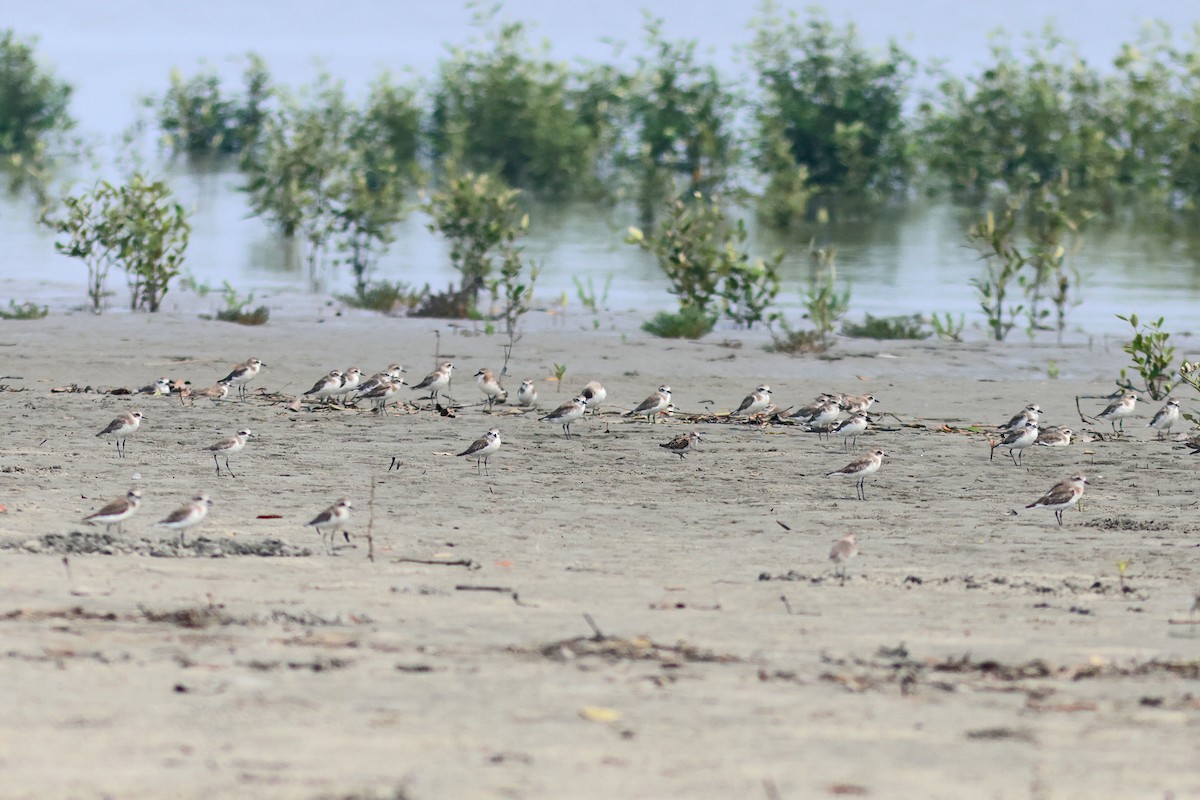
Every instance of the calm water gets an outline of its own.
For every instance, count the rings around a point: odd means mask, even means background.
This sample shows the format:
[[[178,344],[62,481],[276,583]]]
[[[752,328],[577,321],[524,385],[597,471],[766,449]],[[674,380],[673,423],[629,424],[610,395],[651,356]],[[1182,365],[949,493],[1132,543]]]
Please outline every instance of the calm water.
[[[430,77],[447,44],[464,43],[474,35],[469,8],[452,4],[345,2],[333,6],[313,0],[245,3],[222,0],[199,4],[62,0],[51,3],[8,3],[0,24],[39,38],[38,54],[76,88],[72,111],[101,154],[141,114],[138,97],[161,94],[172,66],[191,74],[204,62],[238,84],[239,56],[250,50],[263,54],[277,82],[298,86],[325,68],[358,92],[383,69]],[[903,4],[872,0],[840,3],[830,16],[837,22],[854,21],[868,45],[883,46],[892,36],[923,63],[939,57],[952,71],[972,70],[986,54],[988,32],[998,28],[1024,33],[1053,20],[1091,63],[1105,64],[1148,18],[1165,19],[1178,34],[1192,27],[1200,12],[1185,2],[1039,2],[1020,0],[986,8],[925,0]],[[853,286],[852,315],[949,311],[979,320],[969,281],[979,267],[961,242],[970,218],[951,208],[918,206],[828,231],[837,250],[839,274]],[[1083,305],[1072,312],[1071,322],[1093,333],[1121,330],[1113,313],[1165,314],[1172,329],[1200,328],[1200,240],[1193,235],[1171,237],[1120,225],[1111,231],[1091,230],[1076,261],[1084,277]],[[751,7],[727,3],[664,2],[650,4],[618,0],[592,5],[526,0],[506,3],[506,17],[522,20],[563,59],[612,59],[609,39],[637,45],[645,5],[664,20],[667,37],[698,39],[707,56],[729,75],[741,74],[738,50],[747,40]],[[671,307],[672,301],[653,262],[621,239],[631,220],[622,210],[598,217],[594,208],[535,209],[527,251],[544,265],[537,293],[547,303],[566,292],[575,303],[573,276],[591,276],[598,289],[613,275],[608,304],[613,309]],[[226,279],[243,291],[309,292],[315,288],[306,273],[288,267],[281,243],[257,220],[248,217],[235,172],[199,176],[166,166],[177,194],[195,212],[187,265],[197,279],[218,288]],[[0,197],[0,233],[6,249],[0,265],[0,302],[37,298],[59,307],[84,302],[83,266],[54,253],[52,235],[34,225],[29,204]],[[442,246],[418,214],[407,221],[379,270],[379,277],[441,287],[455,279]],[[762,252],[784,245],[790,252],[784,305],[795,306],[806,270],[803,242],[782,242],[766,234],[755,237]],[[318,291],[345,290],[349,276],[329,273],[319,276]]]

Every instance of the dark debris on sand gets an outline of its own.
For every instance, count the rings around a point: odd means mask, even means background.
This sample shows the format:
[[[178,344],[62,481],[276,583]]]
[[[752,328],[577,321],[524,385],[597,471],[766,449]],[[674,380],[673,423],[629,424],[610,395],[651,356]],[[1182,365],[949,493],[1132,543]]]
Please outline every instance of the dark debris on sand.
[[[200,557],[217,558],[235,556],[281,557],[305,557],[314,555],[312,550],[292,545],[277,539],[241,540],[226,538],[215,540],[202,537],[189,539],[182,546],[176,538],[162,539],[134,538],[89,531],[74,531],[67,534],[48,534],[21,542],[11,540],[0,543],[0,549],[23,551],[28,553],[70,555],[135,555],[170,558],[187,557]]]

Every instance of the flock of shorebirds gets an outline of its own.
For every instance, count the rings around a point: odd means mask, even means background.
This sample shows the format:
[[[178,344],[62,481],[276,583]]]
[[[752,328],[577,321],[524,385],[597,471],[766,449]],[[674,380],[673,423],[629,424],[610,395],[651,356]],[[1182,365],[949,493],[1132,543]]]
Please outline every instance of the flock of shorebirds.
[[[877,400],[874,396],[825,393],[797,410],[775,406],[770,385],[759,385],[727,417],[731,419],[783,420],[819,435],[842,438],[846,452],[872,424],[868,412]],[[303,402],[370,404],[379,415],[388,415],[388,406],[399,402],[405,369],[396,363],[369,377],[356,367],[328,372],[290,406],[297,411]],[[1060,447],[1070,445],[1074,433],[1068,428],[1038,426],[1042,408],[1032,403],[997,428],[998,438],[990,440],[990,459],[997,449],[1006,449],[1016,466],[1022,463],[1023,451],[1032,446]],[[161,396],[177,392],[184,403],[204,397],[215,401],[227,398],[231,391],[244,399],[249,385],[266,365],[256,357],[237,365],[211,388],[195,390],[163,378],[144,390]],[[572,437],[571,424],[589,414],[598,414],[609,394],[599,381],[589,381],[577,395],[537,419],[561,425],[564,437]],[[1064,512],[1078,503],[1088,482],[1083,474],[1061,480],[1026,507],[1052,510],[1061,526]],[[306,523],[318,531],[327,552],[334,553],[337,533],[344,535],[353,505],[342,497]],[[865,481],[880,469],[888,453],[875,448],[826,476],[854,480],[857,499],[866,500]],[[154,525],[178,532],[183,545],[185,531],[203,522],[213,500],[201,493]],[[119,527],[141,507],[141,494],[135,488],[84,519],[88,523]],[[650,423],[675,412],[670,386],[662,385],[631,410],[622,413],[626,417],[643,417]],[[438,412],[447,412],[438,400],[450,387],[454,364],[447,360],[410,389],[427,393],[424,397]],[[253,432],[244,429],[203,449],[212,455],[217,474],[233,475],[228,458],[244,450]],[[488,473],[488,460],[502,448],[501,431],[494,426],[456,455],[475,459],[477,471]],[[144,418],[140,410],[130,410],[110,422],[97,436],[113,438],[119,458],[125,456],[126,439],[138,430]],[[487,410],[509,402],[509,395],[491,369],[483,368],[473,374]],[[1138,394],[1127,392],[1094,417],[1112,424],[1114,433],[1135,410]],[[1163,437],[1182,419],[1178,401],[1170,397],[1147,425]],[[659,446],[684,459],[703,438],[695,429],[677,435]],[[844,574],[846,562],[859,552],[852,532],[835,543],[828,557]],[[524,380],[514,398],[517,409],[536,410],[539,402],[534,381]]]

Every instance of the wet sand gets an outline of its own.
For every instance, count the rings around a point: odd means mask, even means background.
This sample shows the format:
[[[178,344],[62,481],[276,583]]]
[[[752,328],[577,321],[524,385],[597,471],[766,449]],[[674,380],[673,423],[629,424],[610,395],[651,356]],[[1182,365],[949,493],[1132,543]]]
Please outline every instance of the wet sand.
[[[765,353],[761,333],[720,332],[699,343],[660,341],[638,331],[635,318],[535,317],[513,353],[505,385],[535,379],[544,413],[594,378],[608,387],[607,406],[564,439],[560,426],[502,407],[486,415],[471,375],[483,365],[499,371],[505,341],[431,320],[392,319],[311,308],[250,328],[199,320],[189,309],[156,316],[53,314],[41,322],[0,324],[5,442],[0,458],[0,664],[0,797],[458,798],[1153,797],[1200,797],[1200,626],[1183,625],[1200,583],[1199,457],[1144,428],[1157,403],[1142,403],[1121,439],[1026,450],[1021,468],[966,425],[1002,422],[1030,401],[1042,405],[1045,423],[1108,432],[1080,422],[1074,397],[1106,395],[1126,358],[1116,342],[1077,340],[1071,345],[840,341],[826,359]],[[850,461],[841,444],[785,425],[698,423],[705,440],[683,461],[657,445],[692,427],[686,415],[727,411],[764,381],[780,405],[803,405],[821,390],[876,394],[878,423],[856,446],[890,453],[859,503],[853,483],[823,477]],[[467,406],[451,418],[412,408],[395,415],[286,405],[329,369],[404,363],[414,384],[441,357],[457,363],[452,395]],[[163,375],[206,387],[250,355],[268,363],[245,402],[51,392],[54,387],[140,387]],[[352,543],[327,556],[307,521],[341,495],[353,500]],[[201,490],[215,503],[181,549],[152,523]],[[1083,472],[1092,484],[1060,528],[1051,511],[1024,509],[1059,479]],[[144,504],[119,537],[77,521],[135,485]],[[673,388],[679,415],[656,426],[620,416],[665,381]],[[147,415],[123,459],[95,432],[130,407]],[[256,435],[229,463],[238,477],[217,477],[205,446],[244,427]],[[495,425],[505,441],[485,477],[458,452]],[[831,544],[854,531],[860,551],[842,584],[827,557]],[[555,363],[568,365],[562,391],[549,379]],[[1129,561],[1122,588],[1116,562]],[[1083,399],[1092,414],[1106,401]]]

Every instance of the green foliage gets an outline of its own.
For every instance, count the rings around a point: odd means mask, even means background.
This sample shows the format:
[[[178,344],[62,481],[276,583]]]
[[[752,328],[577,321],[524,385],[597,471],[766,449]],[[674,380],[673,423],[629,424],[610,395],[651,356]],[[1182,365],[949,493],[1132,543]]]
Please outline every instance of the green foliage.
[[[9,320],[35,320],[45,318],[48,314],[48,307],[44,306],[39,306],[32,302],[28,301],[18,304],[15,300],[9,300],[9,308],[6,310],[0,307],[0,319]]]
[[[65,216],[55,219],[47,217],[44,222],[68,238],[55,242],[58,252],[84,260],[89,272],[88,294],[97,312],[106,293],[104,282],[110,267],[115,264],[125,271],[128,281],[131,311],[142,308],[157,312],[171,280],[180,274],[191,230],[184,209],[172,200],[170,188],[163,181],[152,181],[136,172],[126,183],[117,186],[101,181],[90,193],[64,198]]]
[[[587,278],[586,286],[577,275],[573,275],[572,279],[576,288],[577,297],[581,305],[593,315],[598,315],[600,311],[607,309],[607,301],[613,278],[611,273],[605,276],[603,289],[597,293],[591,274]]]
[[[642,330],[662,338],[677,338],[698,339],[712,331],[718,315],[707,313],[697,306],[682,306],[678,312],[659,312],[650,320],[643,323]]]
[[[342,84],[323,75],[299,98],[287,94],[282,97],[279,109],[265,117],[259,144],[245,153],[242,165],[252,214],[265,217],[285,238],[299,238],[305,247],[305,262],[313,276],[329,245],[335,224],[335,199],[341,184],[350,173],[349,152],[345,146],[351,129],[353,112],[346,98]]]
[[[45,182],[51,144],[75,126],[75,121],[68,115],[68,105],[73,90],[69,84],[57,80],[53,74],[39,65],[34,52],[34,41],[21,41],[11,29],[0,30],[0,162],[9,176],[13,188],[19,187],[29,178],[39,187]]]
[[[810,241],[808,251],[810,274],[808,286],[801,298],[811,329],[794,329],[783,316],[778,319],[779,331],[772,333],[772,343],[766,346],[767,351],[793,354],[826,351],[833,343],[833,333],[839,321],[848,311],[851,291],[848,286],[843,292],[837,292],[836,265],[836,250],[832,248],[817,248],[814,241]]]
[[[606,116],[588,93],[595,86],[576,89],[566,66],[550,59],[548,46],[536,47],[529,42],[522,23],[498,24],[492,11],[476,20],[485,30],[485,41],[474,48],[457,48],[440,64],[433,92],[431,136],[435,160],[453,162],[468,171],[497,174],[507,184],[541,194],[562,195],[576,193],[594,185],[595,165],[603,131],[609,127]]]
[[[1117,315],[1118,319],[1128,322],[1133,330],[1133,338],[1122,347],[1133,361],[1133,367],[1144,382],[1144,391],[1157,401],[1166,398],[1179,382],[1171,382],[1176,373],[1174,366],[1175,347],[1167,343],[1171,335],[1162,329],[1163,317],[1149,323],[1141,323],[1136,313],[1128,316]],[[1132,388],[1126,370],[1122,368],[1118,385],[1124,388]]]
[[[178,275],[183,263],[190,234],[187,214],[181,205],[173,202],[169,188],[163,181],[149,181],[140,174],[134,174],[127,182],[116,188],[118,217],[109,229],[117,248],[119,264],[126,273],[129,285],[131,310],[143,308],[155,313],[168,290],[170,280]]]
[[[213,289],[207,282],[201,281],[188,269],[183,269],[178,280],[178,285],[181,290],[194,292],[198,297],[205,298]]]
[[[265,306],[260,306],[252,310],[247,310],[254,299],[253,291],[243,297],[227,280],[223,284],[222,295],[227,307],[216,312],[216,318],[220,320],[245,325],[255,326],[265,324],[269,318],[269,309]]]
[[[839,294],[836,289],[836,249],[816,248],[815,242],[810,242],[809,255],[811,278],[803,299],[806,316],[813,328],[817,349],[826,350],[832,343],[832,335],[840,319],[849,310],[850,291],[849,287]]]
[[[624,122],[626,145],[616,154],[616,163],[634,182],[637,206],[643,222],[650,223],[661,204],[683,195],[719,193],[726,186],[737,157],[731,122],[734,111],[734,98],[714,67],[698,63],[695,41],[670,42],[663,38],[661,20],[646,17],[645,42],[649,55],[638,56],[636,69],[625,90]]]
[[[333,236],[339,256],[337,263],[349,264],[355,279],[357,296],[365,297],[373,269],[394,238],[395,224],[406,215],[406,198],[409,188],[422,177],[417,164],[420,136],[420,112],[413,88],[394,85],[385,74],[373,84],[365,108],[355,117],[348,139],[347,169],[335,186]]]
[[[771,3],[753,24],[754,38],[748,53],[762,95],[755,112],[756,166],[768,179],[763,201],[768,220],[780,226],[802,216],[812,193],[876,201],[906,187],[912,167],[909,144],[902,110],[915,69],[915,61],[892,42],[883,58],[872,55],[859,40],[853,25],[839,31],[822,11],[812,10],[803,22],[794,11],[784,16]]]
[[[568,365],[566,364],[553,363],[554,378],[553,379],[556,383],[556,392],[561,392],[564,377],[567,371]]]
[[[1065,209],[1069,203],[1069,191],[1063,183],[1051,183],[1010,198],[1000,219],[991,211],[968,230],[967,242],[982,255],[985,265],[984,274],[971,280],[995,340],[1002,341],[1016,324],[1017,317],[1025,312],[1031,337],[1038,330],[1055,330],[1061,344],[1068,306],[1079,303],[1076,296],[1081,277],[1067,260],[1067,245],[1078,231],[1078,222]],[[1025,216],[1029,246],[1023,249],[1017,245],[1016,227],[1021,216]],[[1014,283],[1022,289],[1027,303],[1013,305],[1010,297]],[[1044,306],[1048,301],[1054,308],[1053,326],[1048,323],[1052,312]],[[1080,218],[1086,218],[1087,212],[1079,210]]]
[[[957,342],[962,342],[962,335],[965,325],[965,316],[961,314],[956,322],[948,311],[940,317],[936,312],[930,316],[930,324],[939,339]]]
[[[351,295],[337,295],[337,299],[351,307],[377,311],[390,314],[394,314],[414,309],[421,305],[430,294],[428,285],[421,291],[404,282],[372,281]]]
[[[924,323],[920,314],[915,314],[910,316],[874,317],[868,313],[862,323],[843,322],[841,334],[851,338],[867,338],[879,340],[895,340],[899,339],[920,340],[928,338],[933,333],[924,329]]]
[[[1010,289],[1026,263],[1026,259],[1015,246],[1013,240],[1016,217],[1015,211],[1009,206],[998,222],[994,213],[990,212],[967,231],[967,242],[979,252],[984,262],[984,275],[971,278],[971,285],[975,288],[981,309],[984,313],[994,341],[1003,341],[1015,325],[1017,316],[1024,310],[1024,305],[1011,305],[1009,298]]]
[[[242,153],[257,141],[262,123],[267,113],[266,104],[271,97],[270,77],[264,61],[257,55],[252,53],[247,56],[247,64],[243,74],[244,89],[241,97],[224,97],[218,74],[211,69],[186,78],[177,70],[171,70],[169,88],[157,105],[157,115],[164,145],[174,153],[185,153],[189,155]]]
[[[504,250],[499,269],[499,277],[488,283],[494,301],[499,302],[499,317],[505,321],[505,331],[511,339],[516,336],[517,325],[521,317],[532,308],[533,288],[538,276],[539,270],[537,266],[530,263],[527,274],[523,277],[526,265],[519,248],[511,247]]]
[[[101,183],[92,192],[64,197],[63,202],[64,217],[44,217],[42,222],[67,238],[55,241],[55,248],[60,253],[83,261],[88,271],[87,293],[94,312],[101,312],[104,298],[108,295],[106,284],[108,272],[120,259],[114,226],[119,218],[116,189],[109,184]]]
[[[779,326],[781,331],[772,333],[772,342],[766,345],[765,349],[770,352],[786,353],[791,355],[813,352],[822,352],[828,349],[828,343],[815,330],[803,329],[793,329],[785,319],[781,319]]]
[[[523,236],[528,226],[528,215],[523,214],[517,202],[520,191],[506,187],[502,180],[489,175],[469,172],[456,174],[453,165],[449,165],[444,188],[432,194],[423,208],[431,219],[428,228],[449,240],[451,261],[462,276],[462,290],[477,299],[478,293],[487,283],[497,260],[506,263],[519,237]]]
[[[368,282],[370,271],[393,237],[393,227],[404,215],[405,192],[420,174],[415,162],[418,145],[419,114],[412,89],[394,86],[385,75],[374,84],[364,109],[352,107],[341,84],[324,75],[297,97],[281,93],[280,108],[264,117],[259,142],[245,153],[243,164],[252,213],[266,218],[285,238],[299,238],[305,247],[305,261],[312,276],[334,248],[340,257],[333,262],[350,264],[360,292]]]
[[[671,284],[671,292],[678,297],[681,309],[695,308],[706,318],[719,305],[719,311],[739,325],[750,329],[755,323],[772,321],[777,316],[769,311],[779,290],[780,268],[784,255],[778,252],[768,259],[752,259],[742,248],[748,236],[743,220],[729,223],[718,198],[707,199],[697,191],[689,204],[679,199],[671,202],[667,214],[648,235],[638,228],[630,228],[625,240],[654,255]]]
[[[1009,196],[1055,180],[1066,172],[1078,186],[1110,180],[1104,133],[1097,125],[1102,103],[1102,81],[1052,29],[1047,29],[1039,40],[1031,38],[1021,57],[999,36],[991,44],[991,63],[978,75],[965,81],[949,77],[923,106],[922,140],[926,143],[929,167],[946,178],[954,194],[978,202],[997,186]]]

